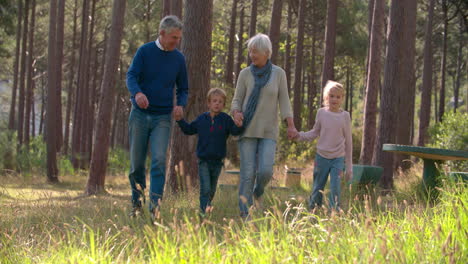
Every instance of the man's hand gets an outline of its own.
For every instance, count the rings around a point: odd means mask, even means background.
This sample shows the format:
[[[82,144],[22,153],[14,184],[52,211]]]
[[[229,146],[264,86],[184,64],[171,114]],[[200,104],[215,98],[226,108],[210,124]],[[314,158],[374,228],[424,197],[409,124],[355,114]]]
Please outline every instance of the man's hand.
[[[183,120],[183,107],[181,106],[175,106],[173,110],[174,119],[177,121],[181,120],[182,118]]]
[[[135,100],[137,104],[140,108],[145,109],[149,106],[149,103],[147,97],[143,93],[139,92],[135,95]]]
[[[243,118],[244,120],[243,113],[239,111],[235,111],[234,114],[234,122],[236,126],[241,127],[242,127],[243,123]]]

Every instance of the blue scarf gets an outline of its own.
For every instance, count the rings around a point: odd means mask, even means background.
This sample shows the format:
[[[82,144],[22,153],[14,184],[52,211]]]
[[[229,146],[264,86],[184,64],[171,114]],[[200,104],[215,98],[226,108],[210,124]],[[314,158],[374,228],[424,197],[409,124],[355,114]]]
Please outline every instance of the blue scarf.
[[[255,113],[257,106],[261,89],[267,84],[270,78],[271,73],[272,69],[272,64],[269,59],[266,64],[261,69],[251,63],[250,67],[251,71],[254,77],[255,82],[254,84],[254,88],[248,100],[245,112],[244,113],[243,128],[245,129],[247,128]]]

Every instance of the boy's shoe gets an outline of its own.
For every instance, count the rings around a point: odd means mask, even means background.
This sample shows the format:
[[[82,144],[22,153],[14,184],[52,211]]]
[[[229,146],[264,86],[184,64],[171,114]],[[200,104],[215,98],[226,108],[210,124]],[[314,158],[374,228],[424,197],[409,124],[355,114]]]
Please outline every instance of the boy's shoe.
[[[206,214],[211,214],[214,208],[215,207],[210,205],[208,206],[207,206],[205,210]]]
[[[140,206],[134,206],[129,214],[130,217],[133,218],[134,218],[141,215],[143,212],[142,207]]]

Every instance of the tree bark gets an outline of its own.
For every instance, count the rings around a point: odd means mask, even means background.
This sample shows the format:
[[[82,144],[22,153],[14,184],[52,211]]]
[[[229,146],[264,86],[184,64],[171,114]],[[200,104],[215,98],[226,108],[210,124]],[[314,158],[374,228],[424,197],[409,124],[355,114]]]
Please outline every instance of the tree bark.
[[[126,0],[114,0],[113,5],[111,30],[108,44],[108,53],[106,57],[104,75],[101,90],[102,91],[100,100],[98,117],[96,120],[96,146],[93,150],[89,176],[86,189],[88,195],[98,193],[104,191],[105,177],[107,166],[110,139],[111,115],[113,111],[113,106],[115,90],[115,79],[119,63],[120,53],[120,47],[123,34]]]
[[[238,77],[240,72],[243,61],[244,41],[243,35],[244,33],[244,16],[245,8],[243,3],[241,7],[239,18],[239,24],[238,39],[239,37],[238,44],[237,56],[236,69],[236,75],[235,73],[236,81]]]
[[[55,84],[56,84],[57,63],[56,52],[57,44],[56,40],[57,22],[57,0],[50,0],[49,36],[48,51],[48,84],[47,107],[46,125],[47,133],[46,131],[47,154],[47,177],[49,182],[58,182],[58,173],[56,151],[56,134],[57,130],[56,125],[56,104],[57,96]]]
[[[293,0],[288,0],[287,30],[287,34],[285,50],[285,66],[284,66],[287,79],[288,90],[290,95],[291,89],[291,84],[290,86],[291,80],[291,40],[292,20],[293,13],[292,10],[292,5],[291,1]]]
[[[377,105],[378,93],[380,85],[380,78],[382,66],[382,47],[384,36],[384,16],[385,0],[374,0],[374,6],[372,22],[372,27],[370,37],[370,43],[368,67],[368,72],[366,88],[364,116],[363,124],[364,123],[360,156],[359,160],[360,164],[370,165],[372,161],[375,144],[376,134],[376,119],[378,110]]]
[[[76,45],[77,17],[78,18],[77,14],[78,6],[78,0],[74,0],[73,21],[73,26],[72,41],[71,45],[72,47],[70,57],[71,57],[71,61],[69,65],[70,70],[68,80],[69,81],[68,86],[67,97],[65,129],[65,133],[63,145],[64,147],[63,152],[66,156],[68,153],[70,141],[70,129],[71,109],[73,101],[77,99],[73,97],[74,91],[75,69],[75,52],[77,48]]]
[[[27,71],[26,94],[25,108],[24,129],[24,143],[28,149],[29,147],[30,137],[31,107],[33,99],[33,83],[34,61],[34,40],[35,22],[35,18],[36,0],[32,0],[31,7],[31,11],[30,28],[28,34],[29,34],[28,38],[29,42],[28,47],[28,52],[26,66],[27,64]],[[34,117],[31,121],[34,122]]]
[[[309,80],[308,106],[309,110],[307,126],[308,128],[312,128],[315,122],[316,107],[315,103],[315,99],[317,95],[317,88],[316,84],[315,79],[317,75],[316,70],[316,47],[317,31],[315,26],[312,27],[312,31],[311,56],[311,60]],[[315,0],[312,0],[311,4],[313,8],[311,11],[311,21],[312,25],[316,25],[317,16],[316,15],[317,8],[315,4]]]
[[[171,14],[171,0],[163,0],[163,9],[162,18]]]
[[[249,38],[252,38],[256,33],[257,15],[257,10],[258,0],[252,0],[251,3],[250,23],[249,30]],[[247,64],[250,64],[251,62],[249,55],[247,53]]]
[[[185,10],[183,23],[184,27],[182,42],[182,50],[186,58],[188,78],[189,76],[190,91],[187,105],[184,111],[186,114],[186,120],[192,120],[200,113],[206,111],[206,94],[210,85],[211,46],[212,34],[212,20],[213,0],[200,0],[198,1],[185,1],[184,11]],[[186,137],[178,128],[174,128],[173,137],[171,141],[171,152],[169,164],[169,176],[170,186],[173,191],[178,191],[184,188],[184,186],[194,186],[197,182],[197,163],[196,158],[193,154],[196,150],[196,142],[195,137]],[[176,172],[175,166],[178,166],[178,172]]]
[[[398,96],[398,127],[396,140],[397,144],[407,145],[411,145],[411,139],[414,116],[415,84],[416,86],[415,71],[414,66],[415,62],[416,20],[417,1],[407,1],[404,9],[405,15],[404,38],[403,42],[405,47],[403,52],[401,73]],[[410,168],[409,155],[395,155],[395,163],[396,167],[400,167],[405,171]]]
[[[182,20],[182,9],[183,5],[182,0],[172,0],[171,7],[171,14],[175,15],[176,16],[181,20]]]
[[[438,120],[440,123],[443,119],[443,117],[445,110],[445,87],[447,56],[447,45],[448,37],[447,39],[448,29],[448,5],[447,0],[442,0],[443,22],[443,46],[441,64],[441,81],[440,86],[439,107]]]
[[[63,57],[64,35],[64,24],[65,0],[58,1],[57,24],[57,31],[56,42],[57,40],[56,53],[57,65],[56,72],[56,91],[57,95],[56,100],[56,111],[57,115],[56,124],[57,131],[56,136],[56,141],[57,153],[61,150],[63,139],[63,135],[62,104],[61,96],[62,90],[62,71]]]
[[[269,35],[272,45],[272,50],[271,59],[272,63],[277,64],[278,64],[277,59],[279,46],[280,36],[280,31],[282,15],[282,10],[283,0],[274,0],[273,2],[272,9],[272,13],[270,23]]]
[[[298,19],[297,32],[296,55],[295,64],[294,87],[293,86],[294,96],[294,103],[293,107],[294,113],[294,120],[295,126],[299,132],[302,127],[302,120],[301,116],[302,108],[302,99],[301,88],[302,80],[303,54],[304,30],[305,22],[306,0],[300,0],[300,3]]]
[[[229,33],[228,48],[227,60],[225,76],[226,83],[227,83],[229,87],[232,87],[234,78],[233,79],[234,57],[234,46],[236,27],[237,8],[238,0],[233,0],[232,5],[230,21]]]
[[[334,80],[334,64],[335,50],[336,34],[337,14],[338,4],[338,0],[328,0],[327,11],[327,23],[325,35],[325,47],[323,64],[322,77],[322,86],[323,88],[328,80]]]
[[[25,5],[24,12],[22,44],[21,52],[22,52],[21,58],[20,75],[19,87],[18,102],[18,127],[17,131],[18,143],[18,149],[23,144],[24,136],[24,124],[25,102],[25,90],[26,70],[27,46],[28,26],[29,16],[28,18],[29,10],[30,0],[26,0]]]
[[[15,55],[13,79],[12,93],[9,117],[8,128],[13,131],[16,127],[15,121],[16,107],[16,98],[18,87],[18,75],[19,71],[20,51],[21,39],[22,21],[23,11],[22,0],[18,0],[18,23],[16,31],[16,38]]]
[[[429,5],[428,14],[426,22],[425,35],[424,46],[423,65],[422,84],[421,103],[419,117],[419,131],[418,146],[424,146],[427,139],[427,130],[430,124],[431,102],[432,80],[433,58],[432,46],[433,22],[435,0],[429,0]]]
[[[388,43],[387,45],[384,80],[382,88],[379,121],[379,127],[377,137],[377,142],[374,155],[373,164],[384,168],[381,184],[384,189],[388,190],[393,188],[393,165],[394,157],[392,153],[382,151],[383,144],[390,143],[395,143],[395,127],[397,114],[396,110],[397,100],[397,88],[400,83],[399,79],[402,66],[402,58],[404,47],[403,43],[404,37],[404,32],[405,20],[403,11],[407,0],[392,0],[390,10],[390,15],[388,27]]]
[[[462,73],[463,55],[463,49],[464,45],[463,36],[464,31],[463,28],[463,21],[461,16],[460,15],[459,26],[460,31],[458,36],[459,42],[458,52],[457,59],[457,65],[456,76],[454,94],[454,112],[456,112],[458,107],[459,95],[460,85]]]

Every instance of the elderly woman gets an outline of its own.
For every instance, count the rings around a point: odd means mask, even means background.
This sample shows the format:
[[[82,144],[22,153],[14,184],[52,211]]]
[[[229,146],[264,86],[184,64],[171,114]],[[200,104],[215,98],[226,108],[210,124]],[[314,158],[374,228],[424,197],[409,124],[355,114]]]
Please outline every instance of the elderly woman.
[[[272,64],[269,59],[272,52],[272,46],[269,37],[264,34],[257,34],[248,41],[248,49],[252,64],[241,71],[239,75],[231,109],[236,124],[243,125],[244,130],[238,142],[240,154],[240,171],[239,204],[241,216],[245,219],[249,216],[249,208],[253,203],[252,198],[254,199],[256,208],[262,208],[262,197],[265,188],[272,176],[275,157],[276,143],[279,131],[278,109],[281,113],[281,119],[287,121],[289,139],[298,134],[293,121],[286,76],[284,70],[277,66]]]

